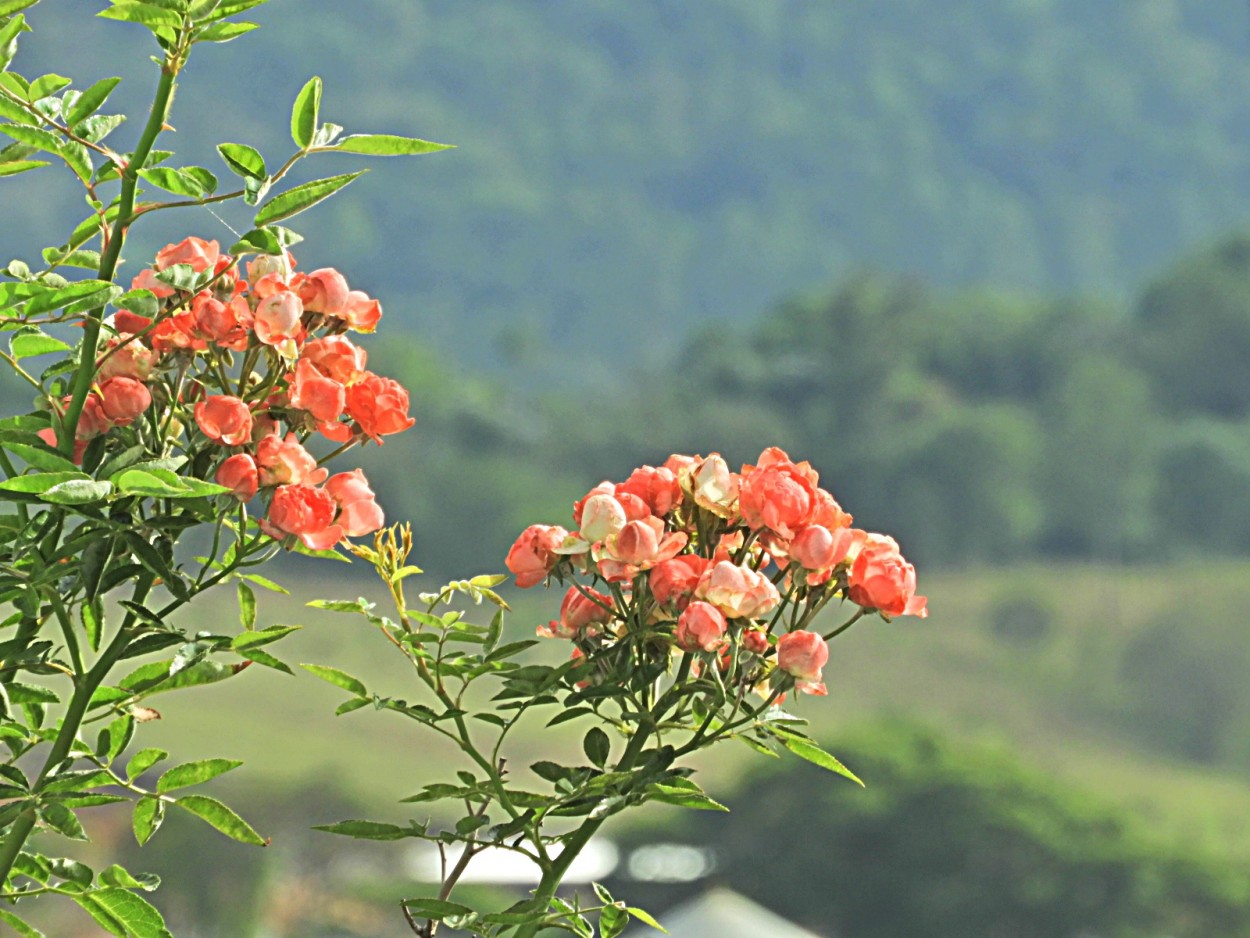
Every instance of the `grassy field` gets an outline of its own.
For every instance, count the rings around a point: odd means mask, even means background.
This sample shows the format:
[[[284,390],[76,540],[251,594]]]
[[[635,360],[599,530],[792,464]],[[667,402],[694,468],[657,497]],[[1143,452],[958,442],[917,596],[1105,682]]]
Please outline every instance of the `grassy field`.
[[[885,714],[920,718],[963,738],[1005,742],[1034,763],[1137,813],[1163,834],[1250,858],[1250,786],[1234,760],[1196,760],[1156,741],[1158,713],[1168,714],[1166,698],[1151,711],[1152,692],[1168,693],[1167,646],[1149,688],[1127,663],[1155,646],[1142,639],[1174,621],[1180,650],[1208,649],[1210,672],[1237,667],[1233,654],[1208,636],[1241,622],[1250,566],[1234,563],[1179,569],[1105,569],[1087,566],[1040,566],[927,576],[921,584],[933,610],[929,619],[865,620],[837,641],[825,673],[830,697],[797,701],[821,737],[836,738],[840,728]],[[401,817],[395,801],[452,769],[453,754],[414,724],[366,709],[338,718],[332,714],[344,693],[301,672],[293,678],[255,666],[232,681],[152,701],[164,718],[144,728],[143,744],[165,746],[184,758],[218,755],[244,759],[249,764],[232,777],[239,788],[334,784],[386,816]],[[321,568],[301,582],[287,578],[296,598],[262,594],[261,624],[302,624],[303,631],[273,648],[287,662],[331,663],[363,678],[378,693],[419,699],[418,689],[395,650],[361,618],[304,608],[307,598],[353,598],[372,589],[368,582],[343,577],[345,570]],[[580,734],[534,722],[513,753],[513,765],[576,750]],[[508,627],[520,638],[554,613],[559,596],[538,590],[517,594]],[[755,757],[747,749],[732,747],[701,768],[705,787],[725,793]],[[229,592],[201,603],[189,625],[215,630],[236,615]],[[1209,718],[1234,719],[1247,702],[1238,697]],[[1183,670],[1175,679],[1184,690],[1191,682]],[[539,650],[560,658],[563,645]]]

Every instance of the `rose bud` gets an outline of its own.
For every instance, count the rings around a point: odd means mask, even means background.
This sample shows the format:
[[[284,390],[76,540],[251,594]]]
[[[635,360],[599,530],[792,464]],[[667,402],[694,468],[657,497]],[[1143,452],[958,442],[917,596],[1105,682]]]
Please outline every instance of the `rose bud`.
[[[805,630],[799,630],[780,636],[777,642],[777,664],[779,669],[796,678],[796,690],[824,697],[828,692],[821,680],[823,666],[827,663],[829,655],[828,645],[819,634]]]
[[[713,651],[725,645],[728,625],[724,615],[714,606],[704,601],[694,601],[689,604],[678,619],[675,637],[678,647],[685,651]]]
[[[542,581],[559,562],[561,556],[554,552],[568,536],[568,532],[561,526],[531,525],[518,538],[509,551],[505,561],[506,568],[517,577],[517,587],[528,588]]]
[[[111,423],[117,426],[126,426],[151,406],[152,400],[149,390],[142,382],[130,377],[119,376],[110,378],[99,385],[101,408]]]
[[[215,482],[232,490],[232,494],[241,501],[246,502],[250,500],[256,495],[259,485],[258,467],[252,456],[240,452],[225,459],[215,474]]]
[[[886,616],[911,615],[927,618],[926,597],[915,595],[916,583],[915,567],[902,558],[897,542],[892,538],[877,534],[867,534],[865,542],[857,554],[848,574],[849,598],[860,606],[877,610]]]
[[[250,440],[253,422],[252,415],[246,404],[237,397],[225,395],[215,395],[206,398],[195,405],[194,413],[197,424],[203,433],[212,441],[225,445],[242,445]]]

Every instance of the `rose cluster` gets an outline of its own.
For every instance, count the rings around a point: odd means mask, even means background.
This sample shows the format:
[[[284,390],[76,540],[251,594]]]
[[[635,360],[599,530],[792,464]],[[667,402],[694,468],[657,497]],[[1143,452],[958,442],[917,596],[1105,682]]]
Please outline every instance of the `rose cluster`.
[[[827,638],[810,629],[818,612],[835,598],[860,606],[856,618],[871,611],[886,617],[927,614],[925,597],[916,595],[916,573],[892,538],[852,527],[852,518],[820,484],[816,470],[775,447],[765,450],[756,462],[734,473],[722,457],[673,455],[661,466],[636,468],[624,482],[602,482],[574,505],[573,526],[531,525],[513,544],[505,562],[521,588],[549,579],[572,580],[556,620],[538,628],[540,636],[573,639],[578,657],[641,637],[693,655],[696,674],[705,658],[745,683],[761,687],[769,677],[775,692],[792,684],[801,692],[825,694],[821,671],[828,658]]]
[[[329,268],[296,274],[292,256],[260,255],[248,263],[243,277],[234,258],[222,253],[217,242],[191,237],[159,251],[152,266],[134,278],[128,307],[114,314],[98,353],[96,381],[77,422],[75,460],[80,461],[89,442],[154,410],[161,412],[139,428],[150,447],[162,454],[180,451],[194,473],[213,478],[245,503],[261,493],[269,503],[260,527],[276,539],[297,538],[310,549],[328,549],[342,538],[372,533],[383,525],[383,514],[361,470],[330,475],[305,445],[319,435],[342,449],[410,428],[408,392],[398,383],[366,369],[366,351],[353,343],[347,332],[373,332],[382,314],[379,301],[349,287],[341,273]],[[44,439],[54,444],[55,433],[43,431]]]

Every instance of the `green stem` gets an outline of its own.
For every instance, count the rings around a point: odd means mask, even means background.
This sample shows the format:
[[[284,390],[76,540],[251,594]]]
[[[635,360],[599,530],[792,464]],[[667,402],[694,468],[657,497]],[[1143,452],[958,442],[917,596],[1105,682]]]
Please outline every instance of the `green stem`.
[[[32,788],[32,792],[37,792],[49,773],[67,757],[77,736],[92,697],[112,667],[120,658],[130,641],[135,614],[128,613],[114,638],[88,673],[78,682],[54,743]],[[17,857],[36,824],[37,814],[34,806],[30,806],[19,815],[0,847],[0,886],[6,883]],[[154,575],[146,572],[137,583],[132,598],[135,603],[142,604],[152,586]]]
[[[544,873],[533,896],[543,910],[549,906],[570,865],[605,821],[606,817],[588,819],[580,828],[565,841],[563,849],[551,864],[544,869]],[[638,732],[632,737],[614,771],[626,771],[631,770],[651,735],[640,723]],[[513,938],[534,938],[542,926],[536,921],[521,926]]]
[[[176,76],[181,64],[180,57],[170,53],[162,66],[160,79],[146,125],[130,161],[121,174],[122,184],[117,213],[109,239],[102,252],[97,279],[111,282],[114,277],[129,224],[133,221],[138,175],[166,123],[172,102]],[[59,429],[58,448],[63,454],[72,455],[77,424],[96,373],[95,359],[103,318],[104,306],[89,312],[85,320],[79,363],[70,400]]]

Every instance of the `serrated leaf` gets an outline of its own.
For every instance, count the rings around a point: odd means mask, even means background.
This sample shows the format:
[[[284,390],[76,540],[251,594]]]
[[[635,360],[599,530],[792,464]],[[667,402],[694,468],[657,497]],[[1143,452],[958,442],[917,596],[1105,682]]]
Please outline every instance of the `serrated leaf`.
[[[127,889],[116,887],[109,887],[72,894],[72,898],[103,927],[121,938],[172,938],[159,911],[141,896]]]
[[[230,143],[223,143],[217,146],[217,150],[229,169],[237,175],[250,178],[263,179],[268,175],[263,158],[259,151],[249,145]]]
[[[670,933],[652,916],[640,908],[627,906],[626,911],[633,917],[654,929],[666,934]]]
[[[359,697],[368,697],[368,691],[363,683],[345,672],[333,667],[313,664],[304,663],[299,666],[315,676],[327,682],[343,689]]]
[[[257,28],[257,24],[245,21],[221,22],[211,25],[196,36],[196,41],[221,43],[228,42]]]
[[[241,842],[265,847],[268,843],[245,821],[231,809],[219,801],[204,795],[186,795],[174,801],[177,806],[197,816],[225,835]]]
[[[291,121],[291,132],[294,142],[302,149],[308,148],[312,143],[319,120],[319,111],[323,87],[321,78],[314,76],[303,87],[297,96],[293,106]]]
[[[150,184],[174,194],[194,199],[200,198],[206,195],[206,191],[197,178],[181,169],[166,167],[156,167],[139,170],[139,176]]]
[[[654,784],[647,787],[647,792],[651,799],[672,805],[700,810],[730,811],[727,807],[712,799],[700,790],[663,784]]]
[[[414,138],[384,134],[359,134],[346,136],[325,150],[379,156],[419,155],[454,148],[454,145],[447,145]]]
[[[157,783],[157,793],[163,794],[181,788],[197,785],[237,768],[243,763],[238,760],[215,758],[186,763],[172,768],[162,774]]]
[[[77,467],[72,461],[51,449],[34,445],[33,444],[15,443],[3,443],[3,448],[17,456],[29,465],[36,468],[47,471],[79,474]]]
[[[185,496],[188,492],[181,479],[174,475],[176,484],[151,472],[132,468],[116,473],[110,480],[121,495],[133,495],[157,497],[174,497]]]
[[[114,0],[114,6],[98,13],[98,17],[136,23],[151,28],[164,26],[176,29],[182,25],[182,16],[175,12],[156,5],[135,0]]]
[[[7,491],[25,494],[38,495],[43,493],[59,484],[74,480],[91,481],[90,477],[83,472],[48,472],[19,476],[0,482],[0,491]]]
[[[822,749],[813,742],[774,729],[774,734],[784,747],[805,760],[851,780],[863,787],[864,783],[850,770],[835,757]]]
[[[0,908],[0,921],[8,925],[21,938],[47,938],[46,934],[27,923],[12,913]],[[29,5],[37,0],[28,0]]]
[[[254,225],[261,227],[292,217],[328,198],[349,184],[366,171],[357,172],[328,177],[299,185],[276,196],[263,206],[254,218]]]
[[[88,839],[83,827],[72,810],[60,803],[45,803],[39,807],[39,815],[46,824],[68,838],[84,841]]]
[[[113,77],[100,80],[94,83],[81,93],[65,115],[67,123],[72,127],[91,115],[102,106],[115,88],[121,81],[120,77]]]
[[[45,75],[31,82],[28,95],[30,101],[37,102],[67,87],[72,83],[70,78],[53,73]]]
[[[139,846],[145,845],[159,828],[164,818],[164,802],[151,795],[142,797],[136,804],[133,811],[132,824],[134,833]]]
[[[74,173],[85,183],[90,181],[94,168],[89,151],[86,146],[76,141],[67,141],[58,148],[58,153]]]
[[[141,750],[132,757],[127,764],[126,771],[128,779],[133,780],[164,759],[168,757],[169,753],[161,748],[150,747]]]
[[[88,504],[106,499],[113,491],[111,483],[103,481],[87,480],[70,480],[54,486],[37,496],[42,500],[50,503],[64,505],[75,505]]]
[[[14,140],[31,147],[54,154],[59,153],[61,142],[57,136],[47,131],[35,127],[18,124],[5,124],[0,126],[0,131]]]
[[[15,334],[10,342],[11,354],[17,360],[58,352],[66,352],[70,350],[70,346],[58,339],[37,330]]]
[[[32,160],[21,160],[12,162],[0,163],[0,177],[14,175],[49,165],[48,161]]]
[[[389,841],[419,836],[419,829],[365,820],[346,820],[329,825],[315,826],[315,830],[361,839]]]

